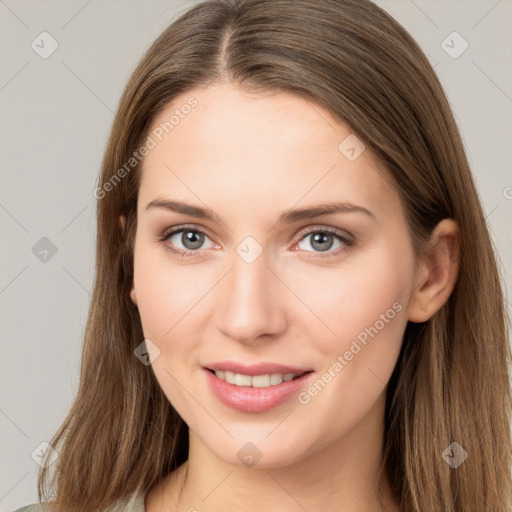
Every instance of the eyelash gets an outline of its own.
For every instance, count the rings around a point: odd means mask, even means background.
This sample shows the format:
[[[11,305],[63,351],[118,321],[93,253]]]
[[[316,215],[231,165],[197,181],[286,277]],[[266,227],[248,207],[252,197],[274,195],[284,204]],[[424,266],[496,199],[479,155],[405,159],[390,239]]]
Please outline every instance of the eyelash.
[[[305,256],[314,258],[333,257],[353,247],[355,243],[355,239],[347,237],[340,231],[336,229],[327,227],[320,228],[312,229],[301,231],[299,234],[299,239],[297,243],[301,241],[308,236],[316,233],[329,234],[334,236],[346,246],[333,251],[328,250],[324,253],[315,251],[304,251],[308,253],[312,252],[316,254],[313,256]],[[206,232],[194,226],[183,225],[163,232],[159,238],[159,242],[164,243],[166,250],[183,258],[195,257],[195,253],[200,252],[200,249],[193,251],[185,251],[174,247],[165,243],[175,234],[186,231],[202,234],[210,238]]]

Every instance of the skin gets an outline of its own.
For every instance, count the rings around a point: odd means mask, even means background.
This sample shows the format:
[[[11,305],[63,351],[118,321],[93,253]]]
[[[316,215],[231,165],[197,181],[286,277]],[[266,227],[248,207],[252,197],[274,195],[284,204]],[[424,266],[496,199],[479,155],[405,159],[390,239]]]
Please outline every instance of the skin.
[[[175,99],[154,122],[155,128],[193,95],[199,103],[145,158],[139,193],[132,299],[139,309],[144,333],[161,351],[151,366],[162,390],[190,428],[189,460],[154,487],[146,497],[146,512],[175,511],[339,511],[342,502],[344,512],[399,511],[398,503],[391,497],[388,480],[377,472],[382,459],[385,391],[398,357],[407,321],[425,322],[447,301],[457,278],[457,223],[445,218],[435,229],[428,258],[415,260],[399,195],[384,178],[368,148],[352,162],[337,147],[352,131],[320,107],[289,93],[250,94],[226,82],[192,90]],[[308,404],[300,403],[296,396],[263,413],[236,412],[220,402],[207,386],[202,366],[213,361],[274,362],[312,369],[316,381],[347,351],[360,333],[377,322],[394,304],[401,308],[335,376]],[[282,211],[339,200],[367,208],[374,217],[359,212],[339,213],[284,224],[277,222]],[[213,210],[217,220],[200,219],[158,207],[145,208],[154,199],[170,199]],[[182,232],[163,242],[162,232],[186,224],[208,233],[199,249],[183,245]],[[351,247],[332,236],[332,247],[323,252],[312,236],[330,226],[356,240]],[[264,252],[250,264],[235,251],[247,236],[252,236]],[[256,465],[247,468],[236,455],[250,441],[263,454]],[[169,245],[193,253],[185,259],[168,251]]]

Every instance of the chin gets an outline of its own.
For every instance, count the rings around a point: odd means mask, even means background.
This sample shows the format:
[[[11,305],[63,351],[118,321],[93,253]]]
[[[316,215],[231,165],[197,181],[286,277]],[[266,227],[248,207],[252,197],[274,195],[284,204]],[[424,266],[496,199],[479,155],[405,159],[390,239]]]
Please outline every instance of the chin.
[[[209,445],[209,449],[219,458],[231,465],[248,468],[265,469],[277,468],[289,466],[307,457],[306,446],[303,441],[283,444],[283,440],[277,438],[271,441],[260,435],[260,438],[253,437],[251,442],[251,436],[245,436],[246,441],[239,441],[240,438],[232,439],[222,444],[223,450],[219,451],[220,444],[214,440]]]

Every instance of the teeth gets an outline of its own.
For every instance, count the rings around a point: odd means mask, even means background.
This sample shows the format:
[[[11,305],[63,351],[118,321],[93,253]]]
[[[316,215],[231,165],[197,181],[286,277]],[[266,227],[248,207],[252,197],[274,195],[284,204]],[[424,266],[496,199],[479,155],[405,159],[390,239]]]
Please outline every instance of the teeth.
[[[292,380],[299,375],[292,373],[283,374],[277,373],[254,376],[239,374],[229,371],[217,370],[219,371],[215,371],[215,375],[222,380],[235,385],[245,387],[268,387],[281,384],[284,380],[286,382]]]
[[[251,382],[252,378],[251,376],[239,374],[235,374],[234,377],[234,384],[238,386],[251,386]]]

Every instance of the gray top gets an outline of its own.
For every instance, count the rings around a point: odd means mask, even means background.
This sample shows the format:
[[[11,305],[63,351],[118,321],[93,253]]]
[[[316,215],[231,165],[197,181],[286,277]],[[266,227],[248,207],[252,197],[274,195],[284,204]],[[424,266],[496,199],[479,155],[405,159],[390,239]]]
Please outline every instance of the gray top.
[[[119,500],[104,511],[105,512],[146,512],[144,504],[145,498],[143,494],[136,491],[124,499]],[[48,503],[36,503],[18,509],[13,512],[53,512],[53,508]]]

